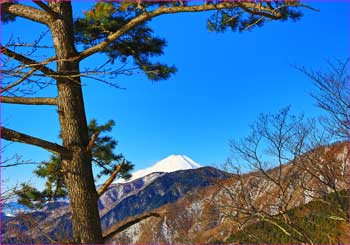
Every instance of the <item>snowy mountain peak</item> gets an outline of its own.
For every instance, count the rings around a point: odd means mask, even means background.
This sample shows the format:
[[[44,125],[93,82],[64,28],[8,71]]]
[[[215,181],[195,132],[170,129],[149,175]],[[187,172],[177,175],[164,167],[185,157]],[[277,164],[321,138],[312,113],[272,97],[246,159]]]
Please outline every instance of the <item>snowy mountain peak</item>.
[[[132,173],[132,176],[127,182],[143,177],[152,173],[159,172],[172,172],[180,170],[194,169],[202,166],[185,155],[171,155],[156,163],[152,166],[148,168],[136,171],[137,172]],[[118,179],[117,183],[120,183],[125,181],[119,180]]]
[[[154,165],[150,167],[158,172],[171,172],[179,170],[192,169],[198,168],[201,167],[200,165],[188,157],[184,155],[171,155],[166,158],[158,162]]]

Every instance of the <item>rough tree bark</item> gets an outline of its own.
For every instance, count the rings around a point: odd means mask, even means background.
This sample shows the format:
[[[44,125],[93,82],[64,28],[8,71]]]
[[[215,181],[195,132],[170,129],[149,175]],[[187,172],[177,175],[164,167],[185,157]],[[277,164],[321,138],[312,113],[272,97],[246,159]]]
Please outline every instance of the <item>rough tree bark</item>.
[[[102,235],[97,204],[98,199],[93,177],[91,165],[91,154],[87,148],[89,142],[87,125],[80,77],[69,77],[65,78],[58,78],[57,83],[58,95],[57,99],[59,118],[63,143],[63,146],[72,151],[72,160],[63,159],[63,170],[66,184],[69,191],[70,204],[72,211],[73,237],[74,241],[84,243],[102,243]],[[63,18],[54,19],[49,25],[52,35],[56,53],[57,65],[57,72],[68,75],[79,74],[79,61],[69,61],[69,59],[77,55],[77,53],[74,43],[74,39],[72,9],[70,2],[50,2],[50,7]]]

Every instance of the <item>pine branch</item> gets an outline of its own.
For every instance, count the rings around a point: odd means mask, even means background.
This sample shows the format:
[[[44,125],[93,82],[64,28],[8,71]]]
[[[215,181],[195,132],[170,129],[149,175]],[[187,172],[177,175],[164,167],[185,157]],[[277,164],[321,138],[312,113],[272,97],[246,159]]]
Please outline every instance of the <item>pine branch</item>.
[[[28,6],[22,4],[18,4],[5,2],[1,4],[1,10],[2,12],[21,17],[40,23],[47,25],[49,25],[49,24],[51,20],[51,16],[47,13],[38,9]]]
[[[40,97],[34,98],[20,97],[2,96],[0,100],[1,103],[19,104],[30,105],[57,105],[57,99],[55,98],[48,98]]]
[[[49,151],[59,154],[64,158],[69,159],[71,159],[73,153],[66,148],[60,145],[45,140],[30,136],[20,132],[6,128],[7,127],[2,127],[0,128],[1,132],[1,138],[10,141],[23,143],[40,147]]]
[[[146,12],[134,18],[122,27],[110,35],[103,41],[83,51],[78,55],[77,59],[80,60],[84,59],[106,48],[109,44],[113,42],[126,33],[131,29],[136,26],[157,16],[174,13],[189,12],[197,12],[217,10],[224,9],[230,9],[234,8],[239,7],[243,9],[248,13],[257,14],[272,19],[278,19],[282,17],[282,14],[274,9],[269,7],[263,6],[257,3],[245,2],[223,2],[218,4],[208,4],[192,6],[161,7],[155,10],[150,12]],[[293,6],[295,6],[295,2],[292,2]],[[285,6],[288,6],[287,2]]]
[[[41,1],[32,1],[40,7],[48,14],[55,19],[59,18],[58,12],[57,14],[55,11],[54,11],[47,5]]]
[[[98,189],[97,194],[99,198],[107,189],[116,177],[117,175],[120,171],[124,165],[125,164],[125,160],[123,160],[121,164],[117,165],[115,169],[108,179],[105,182],[105,183]]]

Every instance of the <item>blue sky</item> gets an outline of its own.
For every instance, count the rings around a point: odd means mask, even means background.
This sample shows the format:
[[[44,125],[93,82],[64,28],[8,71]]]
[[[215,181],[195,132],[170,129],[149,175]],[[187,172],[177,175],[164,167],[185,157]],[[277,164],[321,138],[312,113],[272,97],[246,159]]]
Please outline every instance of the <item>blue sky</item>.
[[[349,3],[342,2],[309,4],[317,8],[321,11],[304,10],[305,15],[299,22],[269,22],[264,27],[241,33],[226,32],[222,34],[212,33],[206,29],[206,20],[209,14],[182,14],[162,16],[155,19],[150,23],[156,34],[167,39],[168,45],[163,56],[158,60],[176,65],[179,71],[168,80],[157,83],[150,83],[143,75],[119,76],[116,81],[127,90],[118,90],[92,80],[84,80],[84,96],[88,119],[96,118],[100,123],[112,119],[117,122],[112,134],[120,141],[117,149],[136,165],[136,169],[144,168],[171,154],[184,154],[204,165],[218,165],[223,163],[230,154],[228,140],[248,135],[249,126],[260,113],[276,112],[284,106],[291,105],[294,113],[304,112],[308,117],[317,116],[321,113],[315,106],[309,93],[313,88],[309,79],[292,67],[296,64],[317,70],[327,67],[327,59],[346,59],[349,55],[349,22],[350,11]],[[52,141],[58,142],[59,126],[55,108],[11,105],[2,105],[2,122],[8,127]],[[45,29],[39,25],[23,20],[15,23],[2,26],[2,36],[4,44],[12,36],[24,33],[24,38],[30,40],[34,34]],[[42,149],[15,143],[8,147],[1,158],[5,159],[17,153],[28,159],[39,162],[48,158],[49,154]],[[2,170],[2,179],[11,184],[30,179],[39,186],[43,181],[32,179],[33,166],[22,166]],[[97,66],[106,59],[101,55],[97,55],[81,64],[81,68]],[[88,8],[81,2],[74,7],[77,13]]]

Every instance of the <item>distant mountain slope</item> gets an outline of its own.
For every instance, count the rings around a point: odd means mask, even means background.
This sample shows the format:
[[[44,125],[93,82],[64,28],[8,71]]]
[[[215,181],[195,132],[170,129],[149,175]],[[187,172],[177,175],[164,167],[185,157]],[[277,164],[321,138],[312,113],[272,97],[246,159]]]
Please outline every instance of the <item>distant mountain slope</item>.
[[[265,222],[260,222],[247,226],[241,231],[235,232],[234,224],[220,219],[220,213],[207,203],[199,201],[196,197],[191,201],[184,199],[179,202],[167,205],[162,208],[152,211],[162,214],[164,217],[152,217],[134,225],[119,234],[114,234],[112,229],[118,229],[118,225],[111,227],[110,231],[105,233],[107,238],[105,243],[112,243],[117,241],[120,243],[144,243],[203,243],[218,244],[222,243],[237,244],[299,244],[303,241],[287,235],[275,226]],[[323,200],[312,201],[292,209],[288,213],[291,218],[291,222],[298,224],[310,237],[314,244],[350,244],[350,224],[341,219],[342,215],[334,208],[339,204],[333,192],[323,197]],[[340,193],[341,201],[349,210],[349,198],[348,194],[350,190],[343,190],[338,193]],[[215,192],[215,188],[209,187],[209,193]],[[282,222],[278,225],[285,226]],[[298,237],[295,233],[291,235]]]
[[[204,167],[202,168],[185,170],[181,170],[161,175],[157,179],[138,192],[125,198],[119,202],[101,217],[102,228],[104,230],[121,220],[131,216],[139,214],[159,207],[165,204],[173,202],[184,196],[189,191],[193,191],[200,188],[213,184],[218,180],[228,178],[230,174],[211,167]]]
[[[258,208],[271,215],[278,213],[274,207],[280,200],[279,190],[277,186],[268,181],[263,177],[263,173],[255,172],[248,173],[241,176],[227,173],[211,167],[200,168],[164,173],[156,172],[126,183],[121,183],[110,186],[106,193],[101,197],[99,202],[102,225],[107,244],[124,243],[203,243],[225,241],[241,241],[234,237],[238,230],[238,225],[231,219],[235,214],[235,208],[243,203],[239,208],[245,208],[246,202],[233,194],[242,191],[250,197]],[[291,191],[292,195],[288,202],[288,209],[293,211],[297,207],[301,207],[300,211],[295,211],[300,217],[304,214],[313,221],[326,210],[326,207],[321,207],[314,216],[307,214],[306,210],[311,208],[314,199],[325,195],[310,196],[310,190],[321,189],[326,194],[332,192],[330,188],[323,186],[321,182],[327,178],[326,173],[330,173],[335,177],[337,190],[350,189],[348,180],[350,164],[348,160],[348,145],[342,144],[336,144],[331,146],[321,147],[306,154],[307,159],[313,154],[319,159],[328,159],[329,154],[335,154],[340,161],[334,162],[332,157],[318,169],[313,166],[314,162],[308,165],[301,164],[303,168],[298,168],[289,163],[278,168],[267,170],[268,174],[279,174],[288,181],[292,180],[303,185],[296,184]],[[69,210],[66,206],[55,210],[48,210],[44,213],[38,213],[41,226],[50,236],[62,237],[71,235],[71,228],[69,218]],[[25,225],[23,219],[8,217],[6,223],[2,228],[3,236],[3,243],[17,241],[17,243],[25,241],[32,241],[30,235],[37,239],[38,233],[30,232]],[[261,224],[257,223],[258,230],[254,230],[254,224],[258,221],[253,217],[243,226],[258,235]],[[328,222],[342,232],[332,241],[340,241],[343,237],[343,224]],[[147,217],[141,221],[133,224],[134,218]],[[20,231],[20,236],[15,236],[14,231]],[[239,183],[239,179],[243,179],[243,188]],[[268,228],[266,234],[274,231]],[[336,230],[331,228],[330,233]],[[62,233],[63,227],[66,233]],[[8,229],[11,224],[12,230]],[[311,206],[305,204],[309,202]],[[231,238],[236,240],[227,240]]]
[[[130,181],[123,183],[115,183],[109,186],[106,192],[100,197],[98,202],[100,211],[100,215],[103,216],[107,212],[113,208],[126,198],[132,195],[137,195],[137,193],[146,187],[154,181],[159,177],[166,173],[155,172],[157,173],[152,173],[140,178]]]
[[[11,217],[15,216],[17,212],[21,211],[25,212],[30,210],[29,208],[25,206],[20,204],[16,201],[12,201],[10,202],[2,203],[1,210],[1,211],[4,216],[8,216]]]
[[[125,181],[120,179],[112,184],[104,194],[100,197],[99,201],[100,215],[103,216],[110,210],[114,208],[120,202],[129,196],[135,195],[140,191],[146,187],[155,180],[166,173],[175,172],[181,170],[197,169],[202,166],[188,157],[184,155],[171,155],[159,161],[150,167],[142,170],[136,171],[129,180]]]
[[[152,213],[158,213],[160,217],[150,217],[118,233],[114,232],[119,229],[121,224],[128,223],[129,218],[109,227],[104,233],[107,238],[106,243],[206,243],[216,241],[224,241],[234,233],[238,231],[238,227],[232,218],[235,214],[235,208],[245,208],[245,202],[232,197],[229,193],[239,193],[241,189],[238,176],[233,175],[229,178],[219,180],[216,184],[207,186],[194,191],[189,191],[182,198],[153,210]],[[335,154],[340,161],[330,161],[325,165],[318,166],[322,172],[309,172],[309,170],[317,170],[311,161],[311,166],[306,165],[296,169],[292,164],[286,164],[279,168],[272,169],[267,172],[273,174],[282,173],[282,175],[302,185],[293,189],[293,194],[288,202],[288,208],[300,207],[321,196],[310,194],[311,190],[319,190],[323,193],[329,193],[333,190],[322,184],[327,176],[321,173],[330,173],[336,180],[337,190],[349,189],[349,178],[350,161],[348,161],[348,144],[336,144],[325,147],[321,147],[306,154],[315,154],[321,159],[329,157],[328,153]],[[273,216],[277,213],[275,207],[279,200],[279,187],[261,177],[262,173],[252,172],[242,176],[244,184],[244,191],[262,211]],[[311,220],[311,226],[315,217],[323,214],[321,212],[308,216]],[[344,221],[339,227],[341,234],[335,237],[342,237]],[[252,218],[246,225],[257,222]],[[322,231],[323,227],[313,227]],[[269,229],[265,235],[269,236]],[[336,205],[331,207],[336,210]],[[333,220],[328,223],[333,224]],[[332,232],[337,231],[333,228]]]
[[[191,191],[195,192],[200,189],[207,186],[212,185],[218,180],[228,178],[230,174],[211,167],[203,167],[196,169],[181,170],[169,173],[154,173],[132,181],[131,182],[115,184],[109,187],[99,201],[102,228],[106,229],[118,222],[122,220],[162,206],[162,205],[176,201],[181,198],[187,193]],[[30,243],[34,241],[46,242],[50,242],[49,237],[53,238],[62,236],[67,240],[71,235],[71,227],[69,207],[61,204],[57,209],[47,209],[15,217],[6,217],[6,224],[2,225],[3,243]],[[42,236],[37,232],[28,232],[35,227],[27,227],[32,226],[33,222],[29,223],[25,220],[32,220],[44,226],[41,231],[50,236]],[[17,233],[20,232],[21,236]]]

